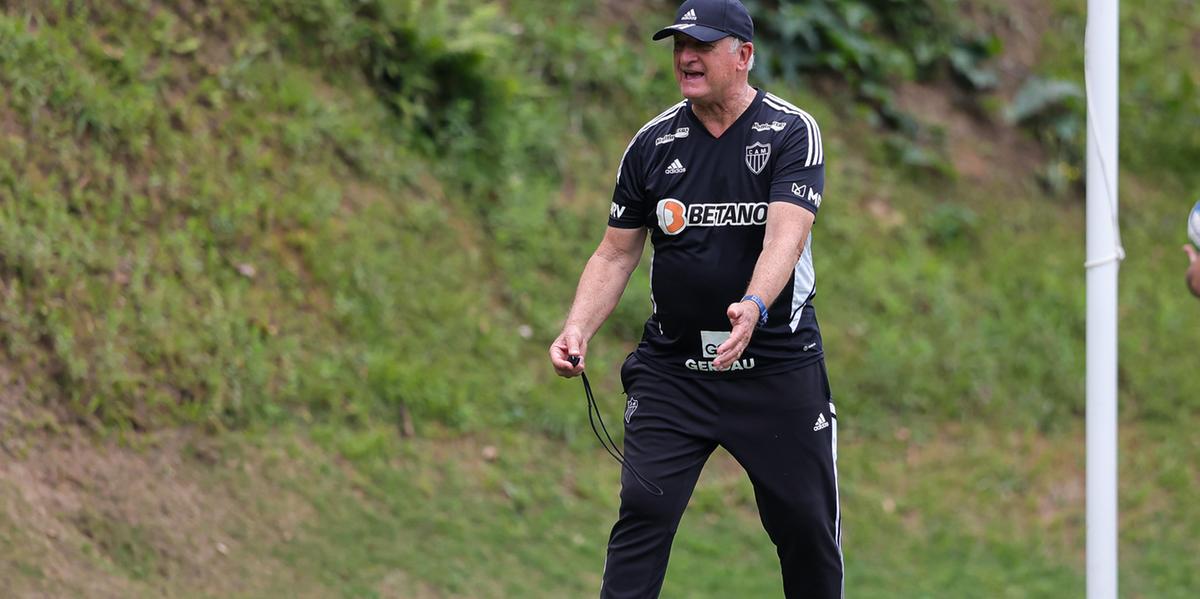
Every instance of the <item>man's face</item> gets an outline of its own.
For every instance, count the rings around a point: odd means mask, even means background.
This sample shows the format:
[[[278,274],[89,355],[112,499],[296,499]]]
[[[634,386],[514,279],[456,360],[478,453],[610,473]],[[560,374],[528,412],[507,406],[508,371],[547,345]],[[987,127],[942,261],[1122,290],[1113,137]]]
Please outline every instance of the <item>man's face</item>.
[[[681,33],[675,33],[674,38],[674,59],[675,75],[683,97],[693,101],[722,101],[738,81],[737,75],[740,58],[745,50],[734,53],[729,52],[730,38],[726,37],[711,43],[705,43]]]

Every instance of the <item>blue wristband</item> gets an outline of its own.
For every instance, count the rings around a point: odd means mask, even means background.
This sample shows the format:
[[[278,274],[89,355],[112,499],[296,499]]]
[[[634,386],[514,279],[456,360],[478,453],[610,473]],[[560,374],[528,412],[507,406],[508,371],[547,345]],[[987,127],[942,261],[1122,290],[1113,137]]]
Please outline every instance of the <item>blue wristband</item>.
[[[760,313],[757,325],[760,328],[766,325],[768,318],[766,305],[760,297],[756,295],[745,295],[741,301],[753,301],[758,306]]]

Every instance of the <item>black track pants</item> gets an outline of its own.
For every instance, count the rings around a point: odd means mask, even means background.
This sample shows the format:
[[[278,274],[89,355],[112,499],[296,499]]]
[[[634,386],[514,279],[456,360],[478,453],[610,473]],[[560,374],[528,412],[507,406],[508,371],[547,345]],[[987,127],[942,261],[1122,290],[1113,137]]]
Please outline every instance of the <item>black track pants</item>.
[[[835,599],[842,596],[842,564],[836,466],[836,420],[823,362],[772,375],[735,379],[698,379],[667,374],[646,365],[631,354],[622,368],[622,379],[628,398],[624,444],[625,457],[640,473],[663,489],[662,497],[649,492],[623,468],[619,519],[611,531],[601,593],[602,599],[645,599],[658,597],[666,571],[672,540],[705,461],[719,444],[743,465],[752,482],[762,523],[777,548],[787,598]]]

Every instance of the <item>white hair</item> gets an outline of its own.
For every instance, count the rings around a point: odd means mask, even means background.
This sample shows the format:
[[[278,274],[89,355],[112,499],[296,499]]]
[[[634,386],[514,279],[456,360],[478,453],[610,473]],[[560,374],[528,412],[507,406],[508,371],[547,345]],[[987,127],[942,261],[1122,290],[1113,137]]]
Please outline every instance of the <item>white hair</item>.
[[[729,36],[728,39],[730,40],[729,47],[731,54],[736,54],[742,46],[748,43],[747,41],[741,39],[736,36]],[[755,54],[752,49],[752,53],[747,66],[747,73],[753,69],[755,61]]]

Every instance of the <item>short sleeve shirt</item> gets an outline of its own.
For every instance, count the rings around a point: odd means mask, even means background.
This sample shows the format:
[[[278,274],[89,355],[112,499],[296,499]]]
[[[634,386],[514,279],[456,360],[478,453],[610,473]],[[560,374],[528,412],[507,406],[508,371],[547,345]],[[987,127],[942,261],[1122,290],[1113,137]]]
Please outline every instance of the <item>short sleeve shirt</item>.
[[[648,227],[653,248],[650,271],[652,310],[637,350],[638,358],[682,374],[704,377],[731,377],[770,373],[803,366],[822,358],[822,346],[813,303],[816,291],[810,236],[788,282],[768,310],[768,325],[756,330],[743,356],[725,372],[716,372],[712,365],[716,349],[731,331],[725,309],[743,296],[761,252],[769,203],[788,202],[818,213],[824,189],[824,156],[818,124],[811,115],[774,95],[759,89],[753,102],[720,138],[714,138],[693,114],[689,101],[680,102],[653,118],[634,136],[621,160],[610,210],[609,226],[621,228]]]

